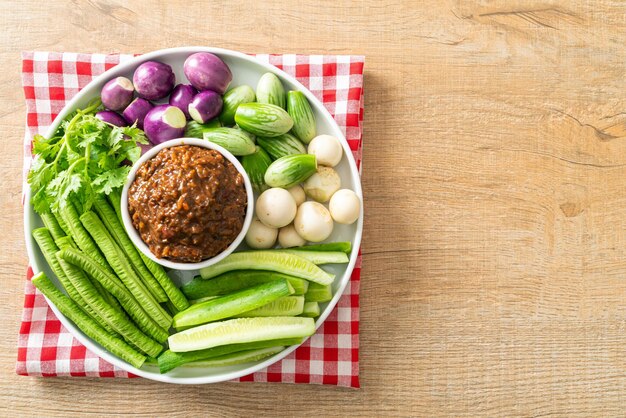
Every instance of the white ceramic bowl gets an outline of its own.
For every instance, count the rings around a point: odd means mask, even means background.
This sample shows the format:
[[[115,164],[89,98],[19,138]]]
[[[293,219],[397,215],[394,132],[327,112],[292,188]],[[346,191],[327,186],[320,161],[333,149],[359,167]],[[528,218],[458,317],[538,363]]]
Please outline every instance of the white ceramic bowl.
[[[157,60],[172,65],[178,82],[184,82],[185,78],[182,70],[184,61],[191,53],[206,51],[216,54],[228,64],[233,74],[232,86],[246,84],[255,87],[261,75],[267,72],[272,72],[278,76],[287,90],[298,90],[303,92],[311,104],[315,116],[318,133],[334,135],[340,139],[344,152],[343,160],[334,168],[340,176],[343,188],[350,188],[362,199],[362,195],[359,172],[345,137],[333,118],[318,99],[293,77],[274,67],[242,53],[218,48],[200,47],[183,47],[155,51],[142,55],[119,65],[98,76],[76,95],[59,114],[47,131],[46,136],[52,135],[63,119],[73,110],[85,107],[91,99],[99,95],[102,87],[108,80],[120,76],[131,78],[134,70],[139,64],[149,60]],[[55,314],[66,328],[83,344],[90,350],[105,360],[124,370],[149,379],[171,383],[188,384],[214,383],[234,379],[260,370],[282,359],[295,350],[298,346],[292,346],[277,354],[261,361],[233,366],[217,368],[189,368],[181,367],[161,375],[157,367],[146,365],[138,369],[108,352],[84,334],[70,321],[61,314],[55,306],[48,301]],[[321,313],[316,322],[316,328],[321,325],[334,308],[348,283],[356,262],[362,234],[363,220],[363,205],[361,211],[358,221],[351,225],[336,224],[332,234],[327,241],[351,241],[353,247],[348,265],[330,265],[323,268],[337,276],[332,286],[334,296],[330,302],[321,305]],[[44,225],[30,205],[30,190],[26,190],[24,221],[27,250],[34,273],[43,271],[61,288],[32,237],[31,231]],[[180,284],[190,280],[195,275],[193,271],[171,270],[169,275]]]
[[[124,226],[131,240],[142,253],[152,260],[168,268],[179,270],[198,270],[218,262],[234,251],[243,241],[251,223],[254,211],[254,195],[249,177],[241,164],[235,156],[219,145],[203,140],[195,138],[180,138],[164,142],[150,149],[142,155],[140,159],[133,165],[122,191],[121,200],[121,213]],[[147,161],[154,157],[160,150],[180,145],[191,145],[209,149],[216,150],[232,163],[243,178],[248,202],[244,221],[242,229],[234,241],[223,251],[214,257],[195,263],[182,263],[156,257],[150,250],[134,227],[128,209],[128,191],[135,178],[137,170]]]

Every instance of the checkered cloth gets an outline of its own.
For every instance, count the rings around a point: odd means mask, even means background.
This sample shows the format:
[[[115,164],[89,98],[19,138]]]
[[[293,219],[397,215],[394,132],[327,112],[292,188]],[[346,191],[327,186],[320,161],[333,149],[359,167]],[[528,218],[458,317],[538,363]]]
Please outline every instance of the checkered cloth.
[[[361,260],[359,256],[355,269],[342,297],[333,311],[315,335],[287,357],[263,370],[241,378],[237,381],[305,383],[326,384],[359,388],[358,370],[359,322],[359,287]],[[45,299],[30,282],[33,272],[29,267],[25,287],[25,302],[18,342],[17,374],[33,376],[75,376],[130,377],[135,376],[108,363],[88,350],[63,327],[47,304]],[[34,52],[24,52],[22,58],[22,80],[27,106],[27,130],[25,144],[25,173],[30,165],[32,136],[38,133],[43,134],[66,103],[96,76],[119,63],[131,59],[133,55],[117,55]],[[274,65],[295,77],[323,102],[344,133],[359,167],[362,153],[363,83],[364,56],[286,55],[257,54],[256,59]]]

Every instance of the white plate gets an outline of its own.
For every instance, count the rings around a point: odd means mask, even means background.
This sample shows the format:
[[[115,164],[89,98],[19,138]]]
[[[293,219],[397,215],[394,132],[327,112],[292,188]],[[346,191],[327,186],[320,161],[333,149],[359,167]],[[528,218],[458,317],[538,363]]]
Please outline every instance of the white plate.
[[[287,90],[300,90],[307,96],[315,114],[318,134],[331,134],[341,139],[345,155],[339,165],[335,168],[341,177],[342,187],[352,189],[363,201],[359,173],[345,137],[334,120],[319,100],[293,77],[271,65],[263,63],[250,56],[237,52],[218,48],[198,47],[183,47],[156,51],[148,53],[121,64],[97,77],[76,95],[59,114],[48,130],[46,136],[52,135],[62,120],[73,110],[85,107],[92,98],[99,96],[102,86],[109,80],[118,76],[125,76],[131,79],[134,69],[143,62],[150,60],[157,60],[171,65],[176,75],[177,83],[187,83],[182,70],[185,59],[192,53],[204,51],[216,54],[227,63],[233,74],[232,86],[247,84],[255,88],[259,77],[266,72],[272,72],[279,76]],[[164,374],[160,374],[157,367],[145,365],[140,370],[112,355],[84,334],[59,312],[57,308],[48,301],[55,314],[66,328],[83,344],[92,351],[107,361],[124,370],[149,379],[171,383],[188,384],[214,383],[234,379],[260,370],[280,360],[295,350],[298,346],[292,346],[278,354],[258,362],[219,368],[191,368],[181,367]],[[333,285],[334,298],[321,306],[321,314],[316,323],[316,328],[320,326],[330,313],[343,293],[355,265],[362,234],[363,216],[363,205],[361,205],[361,213],[358,221],[352,225],[335,224],[335,229],[327,241],[352,241],[352,248],[349,264],[327,266],[323,268],[337,275]],[[30,204],[30,189],[26,194],[24,219],[27,250],[34,273],[44,271],[61,288],[32,237],[30,231],[43,225],[39,217],[33,210]],[[189,280],[195,272],[170,271],[170,275],[180,284]]]

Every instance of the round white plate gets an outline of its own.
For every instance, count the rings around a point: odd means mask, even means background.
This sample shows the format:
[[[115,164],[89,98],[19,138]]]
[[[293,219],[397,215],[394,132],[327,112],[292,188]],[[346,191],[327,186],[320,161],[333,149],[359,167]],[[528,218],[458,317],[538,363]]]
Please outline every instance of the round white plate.
[[[318,134],[331,134],[341,139],[345,155],[339,165],[335,167],[341,178],[343,188],[352,189],[362,199],[362,194],[359,173],[347,142],[339,127],[320,101],[307,89],[293,77],[271,65],[263,63],[250,56],[237,52],[218,48],[200,47],[182,47],[156,51],[145,54],[117,66],[97,77],[76,95],[59,114],[48,130],[46,136],[52,135],[64,118],[73,110],[85,107],[90,100],[99,95],[102,87],[108,80],[118,76],[125,76],[131,79],[134,69],[143,62],[150,60],[157,60],[171,65],[176,75],[177,83],[188,83],[182,71],[185,59],[192,53],[204,51],[216,54],[227,63],[233,74],[231,87],[246,84],[255,88],[260,76],[266,72],[273,72],[281,79],[286,90],[300,90],[306,95],[315,114]],[[273,356],[258,362],[219,368],[199,368],[181,367],[164,374],[159,373],[158,367],[146,365],[139,369],[112,355],[84,334],[59,312],[55,306],[48,301],[55,314],[66,328],[85,346],[104,359],[120,368],[132,373],[149,379],[171,383],[188,384],[214,383],[234,379],[260,370],[282,359],[298,347],[292,346]],[[352,225],[341,225],[336,223],[333,233],[325,242],[342,241],[352,241],[352,251],[348,265],[332,265],[323,267],[337,276],[333,284],[334,297],[330,302],[321,305],[321,314],[316,323],[316,327],[320,326],[330,313],[343,293],[355,265],[362,234],[363,218],[363,205],[361,205],[361,214],[358,221]],[[49,268],[31,235],[33,229],[43,226],[39,217],[33,210],[30,204],[30,189],[26,194],[24,222],[27,250],[31,265],[35,274],[43,270],[61,289],[61,287]],[[169,271],[170,276],[180,284],[191,279],[198,272]]]

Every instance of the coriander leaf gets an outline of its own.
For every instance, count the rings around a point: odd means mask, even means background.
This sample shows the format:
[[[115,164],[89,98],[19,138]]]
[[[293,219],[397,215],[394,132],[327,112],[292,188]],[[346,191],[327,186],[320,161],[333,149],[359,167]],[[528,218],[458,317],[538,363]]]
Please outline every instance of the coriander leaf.
[[[113,189],[123,186],[129,173],[131,168],[128,166],[122,166],[102,173],[95,178],[92,182],[93,187],[97,193],[103,193],[108,195]]]
[[[57,138],[53,137],[50,140],[40,135],[36,135],[33,139],[33,153],[40,156],[41,158],[46,159],[50,157],[54,157],[58,152],[60,147],[57,141],[56,142]]]

